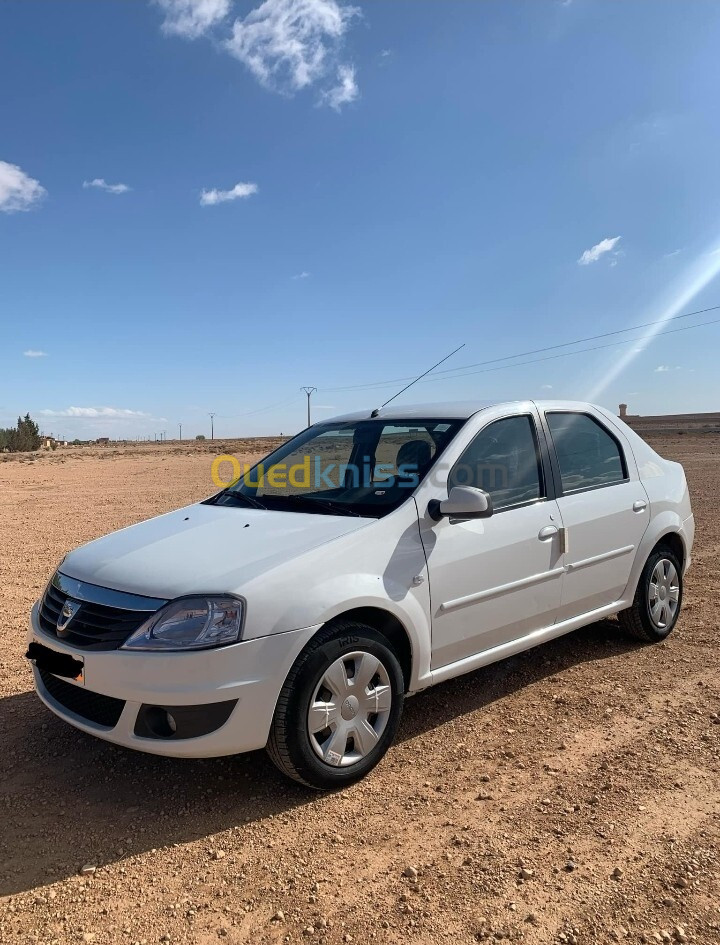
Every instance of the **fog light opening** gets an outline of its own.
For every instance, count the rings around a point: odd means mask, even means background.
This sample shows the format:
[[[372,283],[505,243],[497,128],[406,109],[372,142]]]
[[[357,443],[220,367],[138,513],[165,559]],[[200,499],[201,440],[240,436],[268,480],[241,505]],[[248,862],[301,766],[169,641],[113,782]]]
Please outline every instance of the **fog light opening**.
[[[177,724],[175,719],[171,713],[162,707],[152,706],[146,709],[145,714],[145,721],[148,728],[154,736],[161,738],[170,738],[177,732]]]

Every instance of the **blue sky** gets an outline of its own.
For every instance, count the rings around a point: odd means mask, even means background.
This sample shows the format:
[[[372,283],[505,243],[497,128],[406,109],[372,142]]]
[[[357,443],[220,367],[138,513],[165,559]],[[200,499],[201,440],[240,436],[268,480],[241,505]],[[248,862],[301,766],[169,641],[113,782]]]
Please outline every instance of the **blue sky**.
[[[442,368],[455,369],[404,394],[405,401],[588,396],[614,409],[621,399],[639,414],[719,409],[720,381],[716,366],[720,324],[648,338],[642,332],[605,339],[634,343],[528,363],[502,362],[503,370],[462,367],[720,304],[720,6],[712,0],[666,2],[399,0],[348,5],[335,0],[168,0],[153,3],[8,0],[0,5],[0,312],[0,426],[29,410],[47,431],[66,436],[143,436],[209,433],[209,410],[219,436],[294,432],[304,424],[304,384],[317,386],[315,419],[383,402],[401,383],[464,341],[467,346]],[[667,324],[663,330],[720,319],[719,311]],[[360,389],[355,386],[387,380],[388,386]]]

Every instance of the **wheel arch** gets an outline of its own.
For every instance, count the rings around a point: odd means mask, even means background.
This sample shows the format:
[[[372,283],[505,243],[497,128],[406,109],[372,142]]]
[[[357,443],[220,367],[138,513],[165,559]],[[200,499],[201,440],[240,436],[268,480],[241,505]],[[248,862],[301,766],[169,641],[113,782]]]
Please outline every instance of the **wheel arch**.
[[[643,538],[637,552],[630,579],[623,595],[623,599],[627,601],[629,606],[633,599],[645,564],[652,553],[659,547],[669,547],[678,557],[680,562],[682,575],[689,559],[690,549],[683,531],[684,524],[677,514],[666,512],[658,517],[662,520],[650,525]]]
[[[681,567],[681,574],[684,569],[687,551],[682,535],[679,531],[668,531],[658,539],[649,554],[661,548],[668,548],[677,558]]]
[[[381,607],[375,606],[357,606],[337,614],[326,622],[323,627],[332,627],[333,623],[339,619],[356,621],[375,629],[385,637],[391,645],[401,666],[406,694],[410,690],[413,680],[414,658],[414,652],[411,638],[405,626],[396,615]]]

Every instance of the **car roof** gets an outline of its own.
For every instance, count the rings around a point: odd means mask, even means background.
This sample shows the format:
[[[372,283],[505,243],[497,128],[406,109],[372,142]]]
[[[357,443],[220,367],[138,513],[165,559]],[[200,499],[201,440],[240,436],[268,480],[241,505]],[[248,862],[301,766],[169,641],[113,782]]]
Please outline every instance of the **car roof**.
[[[368,408],[331,418],[334,420],[346,421],[368,419],[377,409],[376,416],[385,419],[466,419],[481,410],[492,405],[492,402],[466,401],[464,402],[440,402],[420,404],[392,404],[382,408]]]
[[[460,419],[465,420],[484,409],[496,406],[504,406],[515,409],[533,403],[539,408],[568,409],[582,409],[592,405],[583,402],[551,400],[539,401],[519,400],[506,402],[477,400],[476,401],[442,402],[419,404],[393,404],[383,408],[377,408],[377,412],[370,408],[330,418],[321,422],[341,421],[345,422],[369,419],[373,413],[379,418],[390,420],[409,420],[430,419],[447,420]]]

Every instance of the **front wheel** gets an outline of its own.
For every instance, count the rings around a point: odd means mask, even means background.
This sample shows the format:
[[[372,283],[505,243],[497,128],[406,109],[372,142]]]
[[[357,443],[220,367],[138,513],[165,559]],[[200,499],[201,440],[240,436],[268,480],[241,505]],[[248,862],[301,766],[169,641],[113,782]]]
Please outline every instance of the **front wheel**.
[[[402,711],[404,692],[403,674],[397,658],[386,638],[372,628],[350,621],[338,621],[319,633],[301,654],[291,670],[279,696],[267,749],[272,760],[283,773],[313,788],[329,790],[351,784],[364,776],[378,763],[392,743]]]
[[[633,636],[646,642],[660,642],[668,636],[676,624],[681,609],[683,589],[682,568],[675,554],[668,548],[661,547],[652,553],[645,564],[638,585],[632,607],[617,614],[622,627]]]

